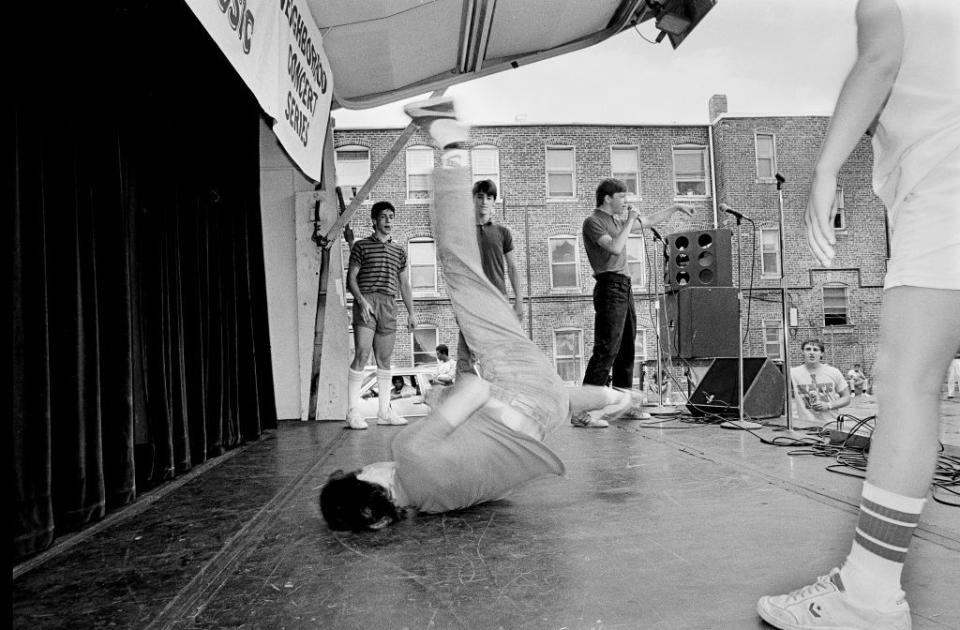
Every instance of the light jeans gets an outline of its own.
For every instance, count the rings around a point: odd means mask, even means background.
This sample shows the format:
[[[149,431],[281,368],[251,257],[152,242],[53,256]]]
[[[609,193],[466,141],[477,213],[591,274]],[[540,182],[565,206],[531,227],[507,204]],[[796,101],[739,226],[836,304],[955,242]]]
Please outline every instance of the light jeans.
[[[472,182],[469,168],[436,168],[434,172],[434,201],[431,205],[431,218],[444,277],[457,321],[469,347],[473,351],[483,378],[491,383],[494,397],[516,409],[542,426],[544,436],[570,419],[568,391],[551,363],[534,343],[524,334],[521,324],[508,300],[486,277],[482,268],[471,192]]]

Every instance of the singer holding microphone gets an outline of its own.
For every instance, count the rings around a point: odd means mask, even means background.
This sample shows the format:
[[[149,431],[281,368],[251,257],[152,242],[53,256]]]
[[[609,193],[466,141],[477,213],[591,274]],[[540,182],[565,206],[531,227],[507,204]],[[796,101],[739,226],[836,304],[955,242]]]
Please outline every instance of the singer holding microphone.
[[[596,282],[593,294],[595,314],[594,347],[583,378],[583,385],[607,386],[612,369],[612,386],[627,389],[632,388],[636,329],[636,318],[631,279],[627,265],[626,245],[630,235],[659,224],[679,213],[689,218],[695,214],[692,209],[678,204],[640,218],[636,209],[626,204],[627,188],[623,181],[613,178],[602,180],[596,190],[596,207],[593,213],[584,220],[582,229],[584,245]],[[609,425],[604,419],[585,414],[571,418],[572,424],[577,427],[602,428]]]

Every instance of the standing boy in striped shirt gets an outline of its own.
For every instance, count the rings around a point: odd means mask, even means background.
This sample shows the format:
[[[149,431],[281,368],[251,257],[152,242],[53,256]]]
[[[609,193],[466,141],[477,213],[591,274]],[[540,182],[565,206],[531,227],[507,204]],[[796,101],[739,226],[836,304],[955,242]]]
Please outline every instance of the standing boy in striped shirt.
[[[392,240],[391,233],[395,212],[393,205],[385,200],[373,204],[371,211],[374,232],[368,237],[354,242],[350,255],[348,273],[348,288],[353,296],[354,357],[348,372],[348,409],[346,421],[349,428],[359,430],[369,428],[358,409],[364,369],[372,349],[377,366],[378,391],[380,392],[377,425],[406,425],[407,420],[395,412],[390,405],[391,373],[391,358],[395,343],[396,323],[396,297],[398,289],[408,312],[408,330],[416,329],[417,320],[413,310],[412,295],[408,277],[406,273],[407,259],[406,251]]]

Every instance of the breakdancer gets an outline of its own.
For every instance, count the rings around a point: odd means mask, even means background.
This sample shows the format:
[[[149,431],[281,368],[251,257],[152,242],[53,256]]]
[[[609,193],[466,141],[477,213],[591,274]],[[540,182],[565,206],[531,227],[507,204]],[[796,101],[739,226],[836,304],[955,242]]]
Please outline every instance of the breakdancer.
[[[497,499],[529,480],[546,475],[563,475],[565,465],[544,442],[545,437],[576,414],[591,410],[606,421],[623,416],[637,404],[629,391],[593,386],[567,388],[551,363],[525,334],[511,304],[484,274],[476,234],[468,152],[463,148],[469,129],[457,120],[451,98],[440,98],[407,105],[404,110],[444,150],[440,167],[434,171],[434,200],[431,206],[431,219],[445,279],[457,321],[469,347],[474,351],[484,379],[472,373],[460,374],[454,386],[445,388],[426,418],[402,430],[392,442],[392,460],[370,464],[355,472],[334,471],[320,493],[321,513],[332,530],[377,530],[397,521],[408,508],[435,514]]]

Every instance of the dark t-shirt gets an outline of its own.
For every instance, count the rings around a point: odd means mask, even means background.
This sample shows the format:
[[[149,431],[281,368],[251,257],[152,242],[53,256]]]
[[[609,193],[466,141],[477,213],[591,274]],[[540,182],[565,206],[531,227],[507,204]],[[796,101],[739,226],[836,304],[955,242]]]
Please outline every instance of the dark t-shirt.
[[[628,276],[626,247],[618,254],[614,254],[597,243],[605,233],[615,239],[622,228],[623,224],[620,219],[596,209],[591,215],[584,220],[582,230],[585,249],[595,277],[602,273],[613,272]]]
[[[477,234],[480,250],[482,267],[487,278],[506,296],[507,292],[505,278],[505,255],[513,250],[512,234],[507,227],[491,222],[481,225],[477,225]]]

